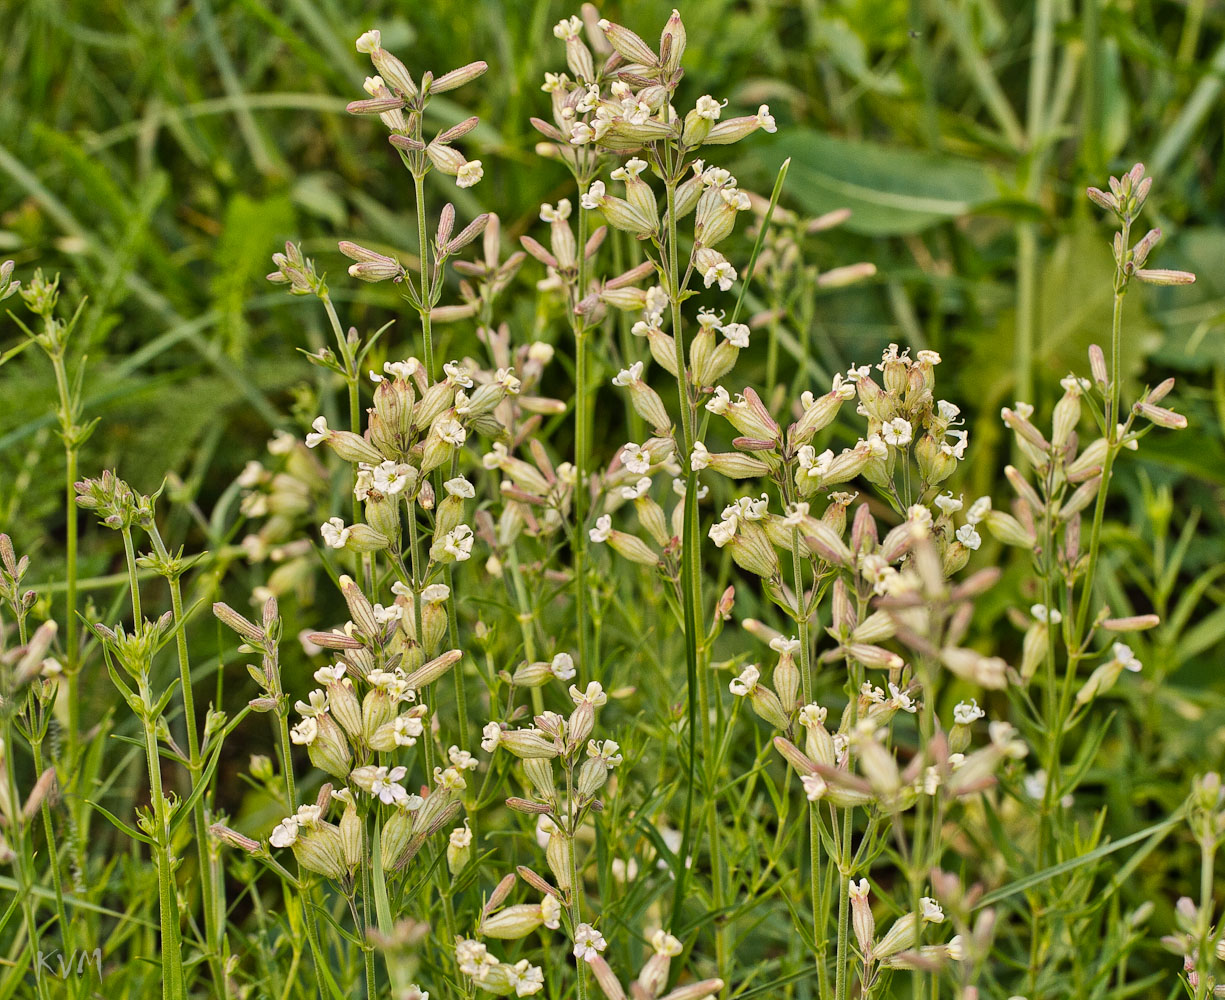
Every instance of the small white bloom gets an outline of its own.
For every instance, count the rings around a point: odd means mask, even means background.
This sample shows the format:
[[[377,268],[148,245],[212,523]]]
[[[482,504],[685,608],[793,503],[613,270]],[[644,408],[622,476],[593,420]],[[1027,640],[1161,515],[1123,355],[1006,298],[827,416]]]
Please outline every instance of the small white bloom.
[[[481,746],[484,751],[488,753],[494,752],[501,741],[503,729],[499,723],[491,721],[485,725],[482,731],[483,737],[481,741]]]
[[[1142,669],[1142,664],[1128,645],[1120,642],[1115,642],[1112,647],[1113,658],[1127,670],[1131,672],[1140,672]]]
[[[1050,608],[1041,604],[1033,604],[1030,609],[1031,614],[1038,621],[1050,625],[1059,625],[1062,621],[1062,616],[1061,612],[1054,608]]]
[[[385,804],[391,804],[408,799],[408,794],[404,787],[398,783],[407,775],[407,768],[399,766],[389,769],[383,765],[376,769],[370,790],[371,794],[377,797]]]
[[[651,485],[651,480],[647,475],[637,480],[634,484],[621,487],[620,491],[623,498],[632,501],[640,498],[649,492]]]
[[[964,701],[957,704],[954,709],[954,720],[957,725],[970,725],[976,720],[985,717],[985,712],[977,703],[975,699],[970,699],[968,702]]]
[[[424,725],[421,718],[416,716],[403,715],[396,718],[393,722],[393,738],[396,745],[402,747],[410,747],[415,745],[417,741],[424,733]]]
[[[775,118],[771,115],[768,105],[763,104],[759,108],[756,117],[760,128],[769,133],[775,133],[777,129]]]
[[[445,481],[443,485],[449,495],[456,496],[466,499],[470,499],[475,497],[475,489],[472,483],[462,476],[460,476]]]
[[[453,766],[461,770],[472,770],[477,768],[479,762],[467,750],[461,750],[458,746],[452,745],[448,751],[448,756]]]
[[[443,543],[444,551],[457,561],[467,561],[470,557],[474,542],[473,530],[466,525],[461,524],[444,536]]]
[[[314,678],[316,682],[325,686],[332,683],[338,683],[344,680],[347,675],[347,669],[344,663],[338,663],[334,665],[321,667],[314,672]]]
[[[560,652],[553,657],[550,664],[550,669],[554,677],[562,681],[572,680],[576,675],[576,669],[571,655],[566,652]]]
[[[710,453],[703,442],[694,442],[690,460],[690,466],[692,471],[700,471],[708,467],[711,459]]]
[[[946,516],[950,516],[954,513],[961,510],[963,506],[963,501],[959,498],[954,498],[950,491],[936,497],[933,502]]]
[[[651,461],[650,454],[639,445],[631,442],[626,444],[621,451],[620,456],[622,463],[629,472],[638,475],[643,475],[649,472]]]
[[[415,470],[410,466],[389,461],[385,461],[372,470],[373,486],[379,493],[390,496],[401,493],[415,476]]]
[[[473,381],[470,374],[467,369],[456,360],[452,360],[444,364],[444,372],[446,379],[450,384],[459,386],[466,389],[473,387]]]
[[[972,524],[968,523],[959,528],[956,533],[956,539],[969,550],[977,550],[981,544],[981,537]]]
[[[897,417],[884,424],[882,428],[882,437],[887,444],[897,447],[903,447],[911,442],[913,429],[909,421],[902,417]]]
[[[611,534],[611,516],[606,514],[597,518],[595,527],[589,530],[589,537],[592,542],[598,543],[602,543],[607,541]]]
[[[313,433],[308,433],[305,441],[307,448],[314,448],[327,439],[331,434],[325,417],[319,416],[312,422]]]
[[[591,183],[586,193],[581,196],[580,201],[581,206],[587,210],[598,210],[606,196],[606,186],[602,181],[596,180]]]
[[[484,173],[481,159],[466,161],[460,168],[456,176],[456,186],[462,189],[472,187],[482,179]]]
[[[827,783],[820,775],[814,774],[801,775],[801,781],[806,797],[810,801],[819,801],[826,793],[828,789]]]
[[[922,918],[925,922],[938,923],[944,922],[945,917],[942,908],[938,902],[930,897],[922,897],[920,901],[920,910]]]
[[[641,381],[644,364],[642,361],[636,361],[627,369],[622,369],[612,380],[612,384],[619,387],[625,387]]]
[[[732,323],[722,327],[722,331],[728,342],[738,349],[743,349],[748,348],[750,340],[750,329],[746,324],[740,323]]]
[[[760,671],[756,665],[750,664],[745,667],[739,676],[730,682],[729,689],[733,695],[744,697],[751,696],[757,687],[760,676]]]
[[[728,261],[724,260],[716,263],[705,270],[703,274],[704,287],[709,288],[716,283],[721,291],[726,291],[730,290],[738,275],[736,270]]]
[[[450,597],[450,588],[445,584],[433,584],[426,587],[422,590],[422,601],[426,604],[433,605],[445,602]]]
[[[569,689],[570,696],[576,706],[586,704],[596,707],[604,705],[607,701],[607,695],[598,681],[590,681],[584,690],[580,691],[577,687],[572,685]]]
[[[794,656],[800,649],[801,644],[797,638],[793,637],[785,637],[780,635],[771,640],[769,644],[770,648],[781,655],[785,653]]]
[[[306,717],[293,727],[290,732],[291,741],[296,744],[308,746],[312,745],[318,734],[318,725],[314,717]]]
[[[976,525],[982,521],[992,510],[992,502],[990,496],[983,496],[974,501],[966,513],[966,521],[972,525]]]
[[[601,932],[595,929],[586,923],[580,923],[574,933],[574,948],[573,953],[576,958],[589,962],[605,950],[607,944]]]
[[[308,701],[297,701],[294,707],[301,715],[307,718],[312,718],[325,712],[327,708],[327,693],[320,689],[314,689],[308,695]]]
[[[343,549],[351,533],[351,528],[346,526],[340,517],[332,517],[320,527],[321,536],[327,545],[335,549]]]
[[[698,116],[713,121],[717,121],[726,102],[720,102],[708,94],[699,97],[696,103],[695,110]]]
[[[296,817],[287,817],[276,826],[269,837],[269,841],[272,846],[279,848],[289,847],[296,841],[298,833],[298,822]]]

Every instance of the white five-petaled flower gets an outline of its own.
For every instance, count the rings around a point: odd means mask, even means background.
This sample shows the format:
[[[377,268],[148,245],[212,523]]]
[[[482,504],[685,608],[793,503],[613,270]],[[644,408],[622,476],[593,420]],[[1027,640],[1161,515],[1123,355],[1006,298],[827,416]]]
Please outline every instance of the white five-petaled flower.
[[[959,702],[954,709],[954,720],[957,725],[970,725],[976,720],[985,717],[985,712],[977,703],[976,699],[971,699],[967,702]]]
[[[710,453],[703,442],[694,442],[690,460],[690,466],[692,471],[701,471],[709,466],[711,459]]]
[[[391,804],[408,799],[408,794],[404,787],[399,783],[407,773],[407,768],[399,766],[389,769],[383,765],[375,769],[369,793],[379,798],[384,804]]]
[[[515,990],[516,996],[520,998],[536,994],[544,988],[544,979],[542,967],[531,965],[528,959],[522,959],[514,965],[507,968],[507,975]]]
[[[390,496],[401,493],[415,476],[415,472],[412,467],[405,464],[398,464],[389,460],[383,462],[372,470],[373,487],[380,493]]]
[[[296,701],[295,710],[305,717],[310,718],[321,714],[327,710],[327,695],[324,690],[316,689],[308,693],[308,701]]]
[[[956,532],[956,539],[969,550],[977,550],[981,544],[981,537],[972,524],[968,523],[959,528]]]
[[[539,215],[542,222],[563,222],[570,217],[572,209],[571,202],[563,197],[556,206],[547,203],[542,205]]]
[[[777,129],[775,118],[771,115],[768,105],[763,104],[759,108],[756,117],[760,128],[769,133],[775,133]]]
[[[753,664],[746,665],[740,675],[729,683],[729,689],[732,694],[743,697],[751,696],[757,687],[760,676],[760,672],[757,666]]]
[[[456,496],[466,499],[471,499],[475,497],[475,486],[463,476],[459,476],[445,481],[443,485],[449,495]]]
[[[912,425],[904,417],[896,417],[884,424],[881,431],[881,435],[885,443],[897,447],[903,447],[911,442],[913,431]]]
[[[682,953],[683,947],[680,941],[674,936],[662,929],[658,929],[647,935],[655,954],[665,957],[676,957]]]
[[[622,763],[623,759],[619,744],[613,740],[606,740],[598,742],[590,739],[587,745],[587,753],[589,757],[602,760],[607,767],[614,768]]]
[[[450,597],[450,588],[445,584],[433,584],[426,587],[422,590],[422,599],[424,603],[432,605],[445,602]]]
[[[574,948],[573,953],[576,958],[589,962],[598,956],[607,946],[604,935],[587,923],[580,923],[574,933]]]
[[[407,715],[403,715],[396,718],[393,722],[393,738],[396,746],[407,747],[414,746],[419,738],[423,735],[424,726],[420,717]]]
[[[725,291],[730,290],[738,275],[736,270],[726,259],[715,263],[706,269],[703,274],[704,287],[708,288],[717,283],[720,290]]]
[[[944,921],[945,917],[943,910],[939,903],[931,897],[922,897],[920,900],[920,912],[923,920],[927,922],[936,923],[940,923]]]
[[[461,524],[444,536],[443,543],[443,549],[457,561],[465,561],[470,558],[474,542],[474,536],[471,528]]]
[[[320,416],[312,422],[313,433],[308,433],[305,441],[307,448],[314,448],[324,441],[328,439],[331,433],[327,425],[326,417]]]
[[[458,746],[452,745],[448,751],[448,756],[453,766],[461,770],[471,770],[476,769],[479,763],[471,753],[465,750],[461,750]]]
[[[597,707],[604,705],[607,701],[607,695],[604,691],[602,685],[596,681],[590,681],[584,691],[573,685],[569,688],[569,693],[576,706],[585,704]]]
[[[728,341],[733,346],[739,349],[743,349],[749,347],[750,335],[750,329],[746,324],[740,323],[731,323],[722,327],[721,331]]]
[[[298,745],[311,746],[318,735],[318,724],[312,715],[303,719],[291,729],[290,734],[291,741]]]
[[[342,662],[333,665],[329,665],[318,668],[315,672],[313,676],[316,682],[325,686],[329,684],[342,682],[347,677],[347,669],[344,663]]]
[[[601,543],[606,542],[611,534],[611,515],[604,514],[597,518],[595,527],[589,530],[589,537],[592,542]]]
[[[787,637],[779,635],[772,639],[769,644],[770,648],[781,655],[786,654],[794,656],[800,649],[800,643],[798,639],[794,637]]]
[[[330,547],[336,549],[343,549],[351,533],[351,528],[345,525],[343,520],[339,517],[333,517],[320,526],[320,533],[325,543]]]
[[[810,801],[818,801],[825,795],[828,790],[827,782],[818,774],[806,774],[801,776],[801,781],[806,797]]]
[[[632,442],[625,444],[620,453],[620,458],[623,464],[629,472],[638,475],[646,474],[650,470],[651,460],[650,453],[637,444]]]

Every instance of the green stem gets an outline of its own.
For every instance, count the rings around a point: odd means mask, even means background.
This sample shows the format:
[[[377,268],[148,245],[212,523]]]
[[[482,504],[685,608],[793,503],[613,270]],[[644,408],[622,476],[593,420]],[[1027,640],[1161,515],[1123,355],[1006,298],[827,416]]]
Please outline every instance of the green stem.
[[[433,305],[430,299],[429,248],[426,223],[424,185],[424,175],[418,172],[413,174],[419,237],[420,287],[421,306],[420,315],[423,342],[424,362],[428,381],[433,382],[436,377],[433,353],[433,342],[430,311]]]

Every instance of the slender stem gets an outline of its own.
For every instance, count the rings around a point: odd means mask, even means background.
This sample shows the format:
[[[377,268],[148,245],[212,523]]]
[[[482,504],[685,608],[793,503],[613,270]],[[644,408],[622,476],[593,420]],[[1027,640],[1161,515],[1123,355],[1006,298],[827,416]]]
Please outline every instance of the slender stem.
[[[576,933],[581,920],[581,900],[582,886],[579,880],[579,873],[575,848],[576,820],[572,812],[566,832],[570,886],[568,891],[572,935]],[[576,960],[579,1000],[586,1000],[588,993],[586,978],[586,964],[581,958]],[[567,798],[567,809],[573,811],[574,805],[573,776],[571,766],[567,763],[566,770]]]
[[[591,448],[589,423],[590,393],[588,366],[589,340],[584,319],[572,307],[570,311],[575,343],[575,459],[576,487],[574,497],[574,574],[576,625],[581,679],[593,679],[596,664],[589,663],[589,621],[586,560],[588,539],[586,529],[588,490],[587,479]],[[581,301],[586,292],[587,262],[585,247],[589,222],[589,210],[579,207],[578,269],[574,305]]]

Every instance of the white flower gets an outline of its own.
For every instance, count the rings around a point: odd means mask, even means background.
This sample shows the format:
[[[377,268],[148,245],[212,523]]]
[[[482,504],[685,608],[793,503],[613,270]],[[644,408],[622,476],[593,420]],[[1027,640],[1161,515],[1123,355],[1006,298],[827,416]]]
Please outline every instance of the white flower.
[[[972,525],[976,525],[982,521],[992,510],[992,502],[990,496],[984,496],[979,498],[971,505],[966,514],[966,521]]]
[[[508,969],[508,976],[511,983],[515,988],[516,996],[521,997],[532,995],[543,989],[544,984],[543,969],[538,966],[532,966],[528,959],[523,959]]]
[[[740,323],[732,323],[722,327],[722,331],[728,342],[738,349],[743,349],[749,347],[750,335],[750,329],[746,324]]]
[[[550,670],[554,677],[563,681],[571,680],[577,675],[572,656],[566,652],[559,652],[552,659],[550,663]]]
[[[403,786],[398,783],[407,775],[407,769],[401,765],[390,769],[384,766],[379,766],[375,771],[369,793],[379,798],[384,804],[391,804],[408,799],[408,794]]]
[[[544,924],[548,929],[559,930],[562,913],[562,904],[555,896],[548,894],[543,897],[541,903],[541,912]]]
[[[415,478],[415,471],[410,466],[389,461],[385,461],[372,470],[373,486],[379,493],[390,496],[398,494],[404,490],[411,480]]]
[[[619,387],[625,387],[641,381],[644,363],[641,361],[636,361],[627,369],[622,369],[612,380],[612,384]]]
[[[937,403],[937,409],[939,417],[947,422],[953,422],[960,414],[960,408],[954,404],[946,400],[939,400]],[[920,352],[920,360],[922,355],[925,352]]]
[[[737,533],[738,517],[733,517],[711,525],[708,534],[710,538],[718,548],[722,548],[734,539]]]
[[[638,475],[646,474],[649,470],[651,463],[650,454],[637,444],[632,442],[626,444],[621,451],[620,456],[622,463],[629,472]]]
[[[305,441],[307,448],[314,448],[321,443],[329,438],[331,433],[327,425],[326,417],[320,416],[313,421],[312,426],[314,433],[308,433]]]
[[[286,817],[273,830],[269,838],[271,845],[278,848],[290,847],[297,839],[299,825],[296,817]]]
[[[499,964],[496,959],[489,955],[485,946],[479,942],[469,939],[456,942],[455,955],[459,970],[465,975],[479,982],[487,976],[491,968],[495,967]]]
[[[717,283],[720,291],[729,291],[738,275],[736,270],[728,261],[724,260],[715,263],[704,271],[703,276],[704,287],[708,288]]]
[[[583,208],[587,210],[598,210],[606,196],[606,185],[601,181],[597,180],[592,182],[588,189],[587,193],[583,194],[580,199],[580,203]]]
[[[827,783],[820,775],[814,774],[801,775],[801,781],[806,797],[810,801],[818,801],[825,795],[828,789]]]
[[[801,707],[798,718],[801,725],[806,728],[815,728],[818,726],[823,726],[828,714],[827,709],[815,703],[812,703]]]
[[[930,897],[922,897],[920,901],[920,911],[923,920],[932,923],[940,923],[944,921],[945,917],[943,910],[939,903]]]
[[[445,417],[437,423],[438,434],[441,440],[456,447],[462,445],[466,439],[466,430],[460,422],[452,417]]]
[[[461,750],[458,746],[452,745],[448,751],[448,756],[453,766],[462,770],[472,770],[476,769],[479,763],[467,750]]]
[[[331,666],[324,666],[315,671],[313,676],[316,682],[325,686],[332,683],[340,683],[347,675],[347,669],[344,663],[338,663]]]
[[[946,433],[957,442],[952,445],[943,442],[940,447],[943,454],[952,456],[958,460],[963,460],[968,443],[968,432],[964,430],[950,430]]]
[[[750,664],[745,667],[739,676],[730,682],[729,689],[733,695],[742,697],[751,696],[757,687],[760,676],[760,671],[756,665]]]
[[[954,709],[954,720],[957,725],[970,725],[976,720],[985,717],[985,712],[977,703],[975,699],[971,699],[967,702],[959,702]]]
[[[623,756],[620,752],[620,744],[613,740],[606,740],[598,742],[590,739],[587,745],[587,753],[590,758],[602,760],[608,768],[615,768],[623,762]]]
[[[568,199],[563,198],[557,203],[556,207],[547,203],[542,205],[539,215],[541,221],[552,223],[553,222],[563,222],[571,216],[572,206]]]
[[[299,806],[296,812],[296,817],[299,827],[303,827],[310,828],[318,825],[322,817],[322,808],[318,805],[313,803]]]
[[[483,737],[481,741],[481,746],[484,751],[488,753],[494,752],[501,741],[502,733],[502,728],[499,723],[491,721],[484,726],[482,731]]]
[[[630,501],[638,499],[645,495],[649,492],[651,485],[651,479],[646,476],[639,478],[635,484],[622,486],[620,491],[623,498]]]
[[[1033,604],[1030,609],[1032,616],[1038,621],[1050,625],[1059,625],[1062,621],[1062,614],[1057,609],[1051,608],[1041,604]]]
[[[327,695],[325,691],[316,688],[308,694],[308,701],[304,702],[300,700],[295,703],[295,710],[308,719],[326,712],[327,707]]]
[[[340,517],[333,517],[320,526],[320,532],[325,543],[330,547],[337,549],[343,549],[351,533],[351,528],[346,526]]]
[[[424,727],[422,720],[416,716],[403,715],[396,718],[393,722],[393,738],[396,745],[402,747],[409,747],[414,746],[419,738],[423,735]]]
[[[956,533],[956,539],[969,550],[977,550],[981,544],[981,537],[972,524],[968,523],[959,528]]]
[[[443,365],[447,383],[465,388],[471,388],[473,385],[473,381],[467,369],[456,360],[451,360]]]
[[[780,635],[771,640],[769,644],[770,648],[780,654],[789,654],[793,656],[799,651],[801,645],[798,639],[794,637],[785,637]]]
[[[913,714],[917,711],[917,704],[907,693],[899,689],[894,683],[890,682],[888,685],[890,696],[888,704],[897,710]]]
[[[731,405],[731,399],[729,394],[725,388],[717,385],[714,389],[710,399],[705,403],[705,409],[715,415],[721,415],[726,413]]]
[[[580,923],[574,933],[574,948],[573,953],[576,958],[589,962],[606,949],[606,942],[602,934],[586,923]]]
[[[774,133],[778,130],[775,119],[770,113],[768,105],[763,104],[759,108],[756,117],[760,128],[769,133]]]
[[[717,121],[726,102],[720,102],[709,95],[704,95],[697,100],[695,110],[698,116],[713,121]]]
[[[472,499],[475,495],[475,489],[472,483],[462,476],[460,476],[445,481],[443,485],[449,495],[456,496],[466,499]]]
[[[607,695],[598,681],[590,681],[585,690],[580,691],[578,687],[572,685],[569,689],[569,693],[573,702],[577,706],[585,704],[597,707],[604,705],[607,701]]]
[[[692,471],[701,471],[709,466],[711,458],[710,453],[703,442],[695,442],[692,451],[690,461],[690,466]]]
[[[290,732],[291,741],[298,745],[311,746],[318,735],[318,725],[314,717],[306,717],[293,727]]]
[[[1123,643],[1115,642],[1112,647],[1112,652],[1114,660],[1123,666],[1123,668],[1131,672],[1140,672],[1142,668],[1142,664],[1129,646]]]
[[[679,956],[683,950],[681,942],[674,936],[662,929],[657,929],[648,935],[648,939],[657,955],[669,958]]]
[[[379,30],[375,29],[369,29],[357,38],[356,43],[356,49],[359,53],[368,54],[381,47],[381,34]]]
[[[443,543],[444,551],[457,561],[465,561],[470,558],[474,542],[473,530],[466,525],[461,524],[444,536]]]
[[[481,159],[466,161],[459,169],[456,178],[456,185],[460,188],[471,188],[483,178],[483,169]]]
[[[944,514],[951,517],[952,514],[962,509],[963,505],[963,501],[959,498],[954,498],[950,491],[936,497],[933,502]]]
[[[597,543],[602,543],[607,541],[610,536],[612,530],[611,525],[611,516],[606,514],[598,517],[594,528],[590,529],[588,533],[591,541]]]
[[[912,426],[905,418],[897,417],[884,424],[882,428],[882,437],[887,444],[897,447],[902,447],[910,443],[912,439]]]
[[[450,597],[450,588],[444,584],[433,584],[426,587],[422,590],[422,601],[426,604],[433,605],[445,602]]]

